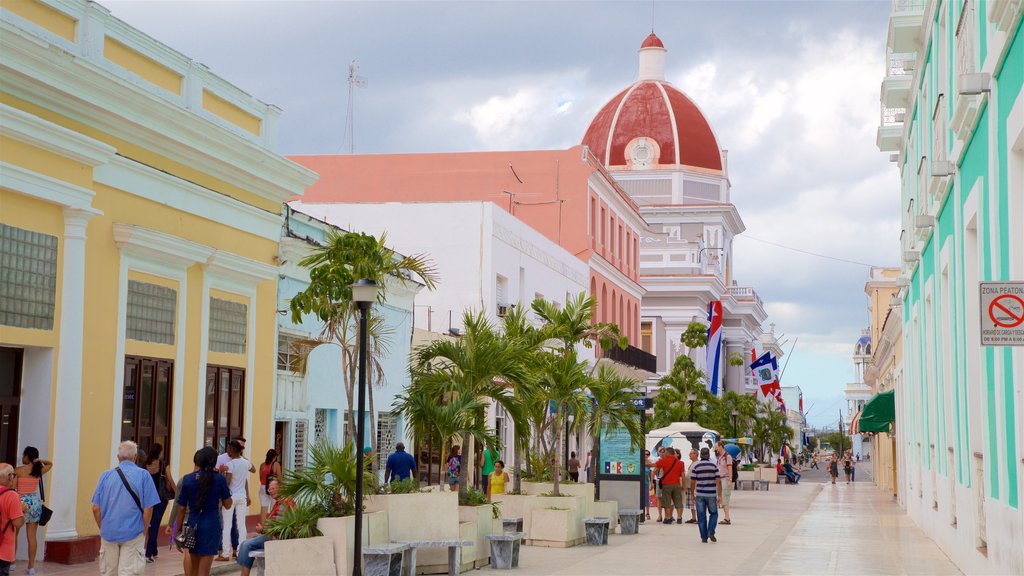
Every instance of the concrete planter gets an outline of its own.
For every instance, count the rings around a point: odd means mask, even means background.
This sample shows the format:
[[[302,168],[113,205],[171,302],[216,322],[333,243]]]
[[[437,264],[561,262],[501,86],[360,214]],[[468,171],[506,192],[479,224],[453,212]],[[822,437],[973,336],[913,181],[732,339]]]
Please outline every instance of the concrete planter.
[[[525,529],[525,523],[528,516],[529,504],[534,496],[501,494],[492,496],[492,501],[500,503],[502,517],[518,517],[524,519],[524,531]]]
[[[334,544],[331,538],[324,536],[319,537],[305,538],[290,540],[272,540],[265,543],[265,576],[339,576],[343,573],[337,568],[334,562]],[[345,574],[351,574],[350,567]]]
[[[459,506],[459,514],[461,537],[466,540],[471,540],[475,543],[473,547],[464,547],[462,551],[462,558],[463,568],[467,570],[482,567],[490,564],[490,547],[486,535],[495,533],[493,513],[491,504],[480,506]]]
[[[366,500],[366,512],[383,512],[387,515],[388,525],[389,541],[394,542],[421,540],[457,540],[462,537],[457,492],[430,492],[406,494],[374,495]],[[447,549],[429,548],[417,551],[417,564],[419,573],[447,573],[448,569]]]
[[[531,531],[527,541],[527,545],[551,547],[570,547],[580,544],[584,539],[582,520],[578,518],[574,510],[568,510],[540,508],[532,511],[531,516]]]
[[[318,530],[332,543],[333,551],[333,557],[337,576],[346,576],[351,574],[354,555],[353,546],[354,516],[331,518],[321,518],[317,523]],[[363,513],[362,542],[364,546],[387,544],[389,540],[388,517],[383,511],[373,513]]]
[[[742,471],[742,470],[738,472],[738,480],[743,481],[755,481],[760,480],[759,468],[751,471]]]

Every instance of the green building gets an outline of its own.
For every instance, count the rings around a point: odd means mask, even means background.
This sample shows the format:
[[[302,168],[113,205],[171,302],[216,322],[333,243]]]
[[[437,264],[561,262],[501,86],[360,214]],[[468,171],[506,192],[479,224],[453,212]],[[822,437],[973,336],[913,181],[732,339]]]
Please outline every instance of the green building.
[[[1021,0],[895,0],[889,21],[886,72],[881,91],[882,111],[877,143],[900,169],[902,202],[901,285],[904,354],[902,383],[897,387],[895,431],[901,503],[910,515],[966,573],[1024,574],[1024,512],[1020,503],[1024,463],[1024,347],[981,346],[982,309],[979,282],[1024,280],[1024,45]]]

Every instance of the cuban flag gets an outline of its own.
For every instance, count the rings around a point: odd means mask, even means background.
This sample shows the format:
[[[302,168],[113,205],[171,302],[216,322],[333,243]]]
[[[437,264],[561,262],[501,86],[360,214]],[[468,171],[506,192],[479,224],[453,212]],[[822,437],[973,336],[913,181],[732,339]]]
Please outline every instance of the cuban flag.
[[[720,364],[722,333],[722,318],[723,310],[721,301],[715,300],[709,303],[708,324],[707,364],[709,383],[709,391],[714,395],[718,395],[720,376]]]

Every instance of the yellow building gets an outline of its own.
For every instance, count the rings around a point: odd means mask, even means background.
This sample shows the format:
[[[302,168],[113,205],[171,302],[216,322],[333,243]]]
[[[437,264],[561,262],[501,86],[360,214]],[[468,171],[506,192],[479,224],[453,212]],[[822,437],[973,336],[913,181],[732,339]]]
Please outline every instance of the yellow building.
[[[277,261],[282,202],[313,183],[316,175],[272,152],[279,109],[256,100],[192,60],[111,16],[103,6],[83,0],[4,0],[0,7],[0,277],[0,461],[16,463],[24,445],[34,445],[55,464],[46,495],[55,513],[45,532],[47,558],[64,562],[87,560],[98,544],[89,501],[99,474],[114,465],[116,445],[123,439],[135,439],[143,449],[159,441],[176,477],[190,470],[193,451],[205,444],[223,445],[228,435],[244,434],[253,453],[272,446]]]
[[[902,347],[901,330],[902,324],[901,303],[895,296],[899,289],[897,279],[900,273],[900,268],[872,268],[864,290],[869,297],[870,329],[871,340],[874,344],[872,351],[871,364],[865,375],[865,382],[871,386],[873,394],[893,390],[897,387],[902,375]],[[897,468],[894,435],[884,432],[874,435],[874,455],[871,463],[874,481],[879,488],[897,495]]]

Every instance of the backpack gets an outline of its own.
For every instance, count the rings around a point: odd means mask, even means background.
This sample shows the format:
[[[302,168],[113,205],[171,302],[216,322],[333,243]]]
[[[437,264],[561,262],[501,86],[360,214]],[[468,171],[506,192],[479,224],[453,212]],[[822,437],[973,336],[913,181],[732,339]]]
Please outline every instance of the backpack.
[[[734,485],[738,480],[739,476],[738,475],[738,464],[737,460],[733,457],[732,464],[732,470],[731,481]]]

